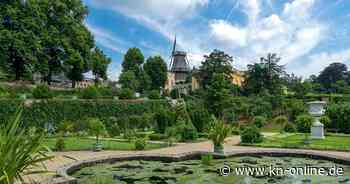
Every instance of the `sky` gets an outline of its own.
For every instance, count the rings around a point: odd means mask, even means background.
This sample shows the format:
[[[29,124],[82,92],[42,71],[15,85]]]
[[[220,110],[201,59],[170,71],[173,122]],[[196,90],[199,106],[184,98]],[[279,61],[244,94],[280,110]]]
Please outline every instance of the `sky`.
[[[269,53],[277,53],[281,59],[280,64],[283,64],[288,72],[305,78],[313,74],[318,74],[325,67],[334,62],[340,62],[350,65],[350,0],[82,0],[89,9],[89,14],[85,23],[94,36],[97,44],[113,62],[110,66],[108,73],[111,80],[117,80],[121,70],[121,64],[124,55],[128,48],[137,47],[141,49],[146,58],[150,56],[159,55],[169,62],[173,42],[176,34],[178,50],[188,52],[188,60],[192,66],[199,66],[203,60],[203,56],[208,54],[215,49],[219,49],[233,56],[234,60],[233,64],[236,69],[245,70],[247,65],[259,61],[260,57],[265,56]]]

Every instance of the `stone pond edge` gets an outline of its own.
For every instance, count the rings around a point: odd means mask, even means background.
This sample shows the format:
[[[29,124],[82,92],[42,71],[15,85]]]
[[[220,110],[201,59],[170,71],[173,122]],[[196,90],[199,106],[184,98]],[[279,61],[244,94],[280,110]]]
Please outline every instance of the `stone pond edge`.
[[[43,183],[50,184],[77,184],[77,179],[69,175],[83,168],[103,163],[113,163],[118,161],[137,160],[162,161],[172,162],[188,160],[195,159],[200,159],[201,155],[212,154],[216,158],[238,157],[241,156],[260,156],[289,157],[304,157],[321,160],[325,160],[334,162],[338,164],[350,165],[349,158],[325,153],[327,152],[322,152],[310,150],[297,150],[281,149],[261,150],[257,149],[255,150],[238,150],[227,152],[224,154],[216,154],[216,153],[200,151],[169,155],[169,154],[164,155],[160,154],[148,154],[144,153],[136,154],[130,154],[102,157],[94,159],[89,160],[77,161],[71,164],[66,165],[61,167],[57,170],[57,177],[53,178]]]

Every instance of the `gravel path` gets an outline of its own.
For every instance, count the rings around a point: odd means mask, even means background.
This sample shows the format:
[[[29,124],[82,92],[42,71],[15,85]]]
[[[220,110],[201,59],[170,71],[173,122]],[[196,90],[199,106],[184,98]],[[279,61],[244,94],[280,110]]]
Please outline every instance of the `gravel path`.
[[[99,152],[83,151],[61,152],[55,152],[54,154],[55,158],[52,160],[45,163],[46,166],[49,171],[52,171],[51,174],[38,175],[34,175],[28,176],[28,180],[33,181],[42,181],[46,180],[54,175],[58,169],[62,167],[73,163],[77,161],[89,160],[93,159],[106,157],[113,156],[129,156],[139,154],[161,155],[168,156],[183,154],[185,153],[199,151],[205,151],[203,152],[213,151],[212,144],[209,140],[204,142],[196,143],[189,143],[177,145],[173,147],[163,148],[155,150],[143,151],[105,151]],[[237,146],[240,141],[239,135],[226,139],[225,148],[225,152],[232,154],[248,153],[253,152],[271,152],[269,151],[279,152],[292,151],[288,149],[268,148],[261,148],[249,147]],[[297,150],[303,153],[311,153],[315,154],[328,155],[334,157],[350,160],[350,152],[325,151],[305,150]]]

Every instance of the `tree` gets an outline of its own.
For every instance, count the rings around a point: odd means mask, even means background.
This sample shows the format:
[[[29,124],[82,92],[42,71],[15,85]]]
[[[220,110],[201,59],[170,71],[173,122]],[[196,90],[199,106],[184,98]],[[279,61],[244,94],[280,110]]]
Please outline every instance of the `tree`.
[[[92,71],[95,76],[95,84],[97,85],[100,79],[106,80],[107,78],[107,70],[108,66],[111,62],[111,59],[106,56],[103,52],[103,51],[98,48],[95,48],[95,49],[92,56]]]
[[[265,92],[269,92],[271,94],[281,94],[282,90],[282,85],[283,83],[282,76],[285,72],[284,70],[284,66],[278,64],[279,60],[280,62],[280,58],[278,58],[276,54],[268,54],[266,58],[262,57],[260,61],[260,63],[256,63],[251,65],[248,65],[247,78],[244,85],[247,92],[251,94],[257,94]]]
[[[34,68],[38,61],[38,57],[42,51],[42,48],[40,44],[40,32],[44,26],[42,22],[46,17],[42,17],[38,3],[27,3],[27,5],[21,4],[19,0],[0,2],[0,13],[1,17],[0,32],[0,57],[1,59],[0,64],[10,75],[14,74],[14,79],[17,80],[30,78]]]
[[[126,71],[132,70],[136,72],[136,74],[138,74],[137,72],[139,71],[141,66],[144,62],[144,57],[140,49],[136,48],[129,48],[124,57],[124,60],[122,64],[123,70],[123,72],[128,72]]]
[[[230,81],[228,81],[223,73],[219,74],[214,74],[214,75],[207,90],[206,101],[206,105],[209,111],[209,112],[213,113],[216,117],[222,117],[224,110],[228,105],[228,102],[230,95],[229,96]]]
[[[95,136],[96,138],[96,145],[95,149],[96,151],[100,151],[102,148],[100,146],[99,140],[100,136],[106,133],[106,129],[104,124],[103,123],[103,122],[98,119],[94,118],[92,118],[88,120],[90,134]]]
[[[119,77],[119,83],[120,83],[122,88],[126,88],[130,89],[134,91],[136,91],[137,88],[138,90],[139,85],[139,81],[137,80],[136,75],[134,71],[130,70],[131,71],[124,72],[123,71]]]
[[[347,71],[347,67],[345,64],[341,63],[332,63],[323,70],[318,77],[317,80],[321,85],[325,88],[326,92],[336,92],[336,90],[332,84],[335,84],[337,81],[342,80],[346,80]]]
[[[214,50],[209,56],[204,56],[205,60],[202,64],[199,69],[198,74],[201,80],[201,86],[206,89],[210,84],[213,80],[214,75],[220,73],[220,74],[224,74],[224,76],[227,80],[231,80],[231,75],[233,71],[232,64],[233,60],[232,57],[227,54],[223,52],[218,50]]]
[[[72,88],[75,88],[77,80],[78,81],[79,81],[83,80],[84,62],[83,58],[81,56],[78,52],[74,51],[72,52],[74,53],[70,54],[70,59],[68,60],[64,63],[65,65],[66,74],[67,78],[71,80],[72,82]]]
[[[151,81],[151,89],[158,90],[164,86],[167,79],[167,66],[161,56],[154,56],[156,57],[151,57],[147,59],[146,63],[144,65],[144,69],[148,76],[150,77]]]

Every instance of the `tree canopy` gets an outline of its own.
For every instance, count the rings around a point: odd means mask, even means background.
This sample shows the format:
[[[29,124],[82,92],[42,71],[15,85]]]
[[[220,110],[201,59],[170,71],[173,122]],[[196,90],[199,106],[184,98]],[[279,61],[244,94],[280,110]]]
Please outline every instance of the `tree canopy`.
[[[151,88],[155,90],[159,90],[160,88],[164,87],[165,83],[167,79],[167,66],[165,62],[162,57],[158,56],[154,56],[147,59],[146,63],[144,65],[144,69],[147,74],[150,78],[151,82]]]

